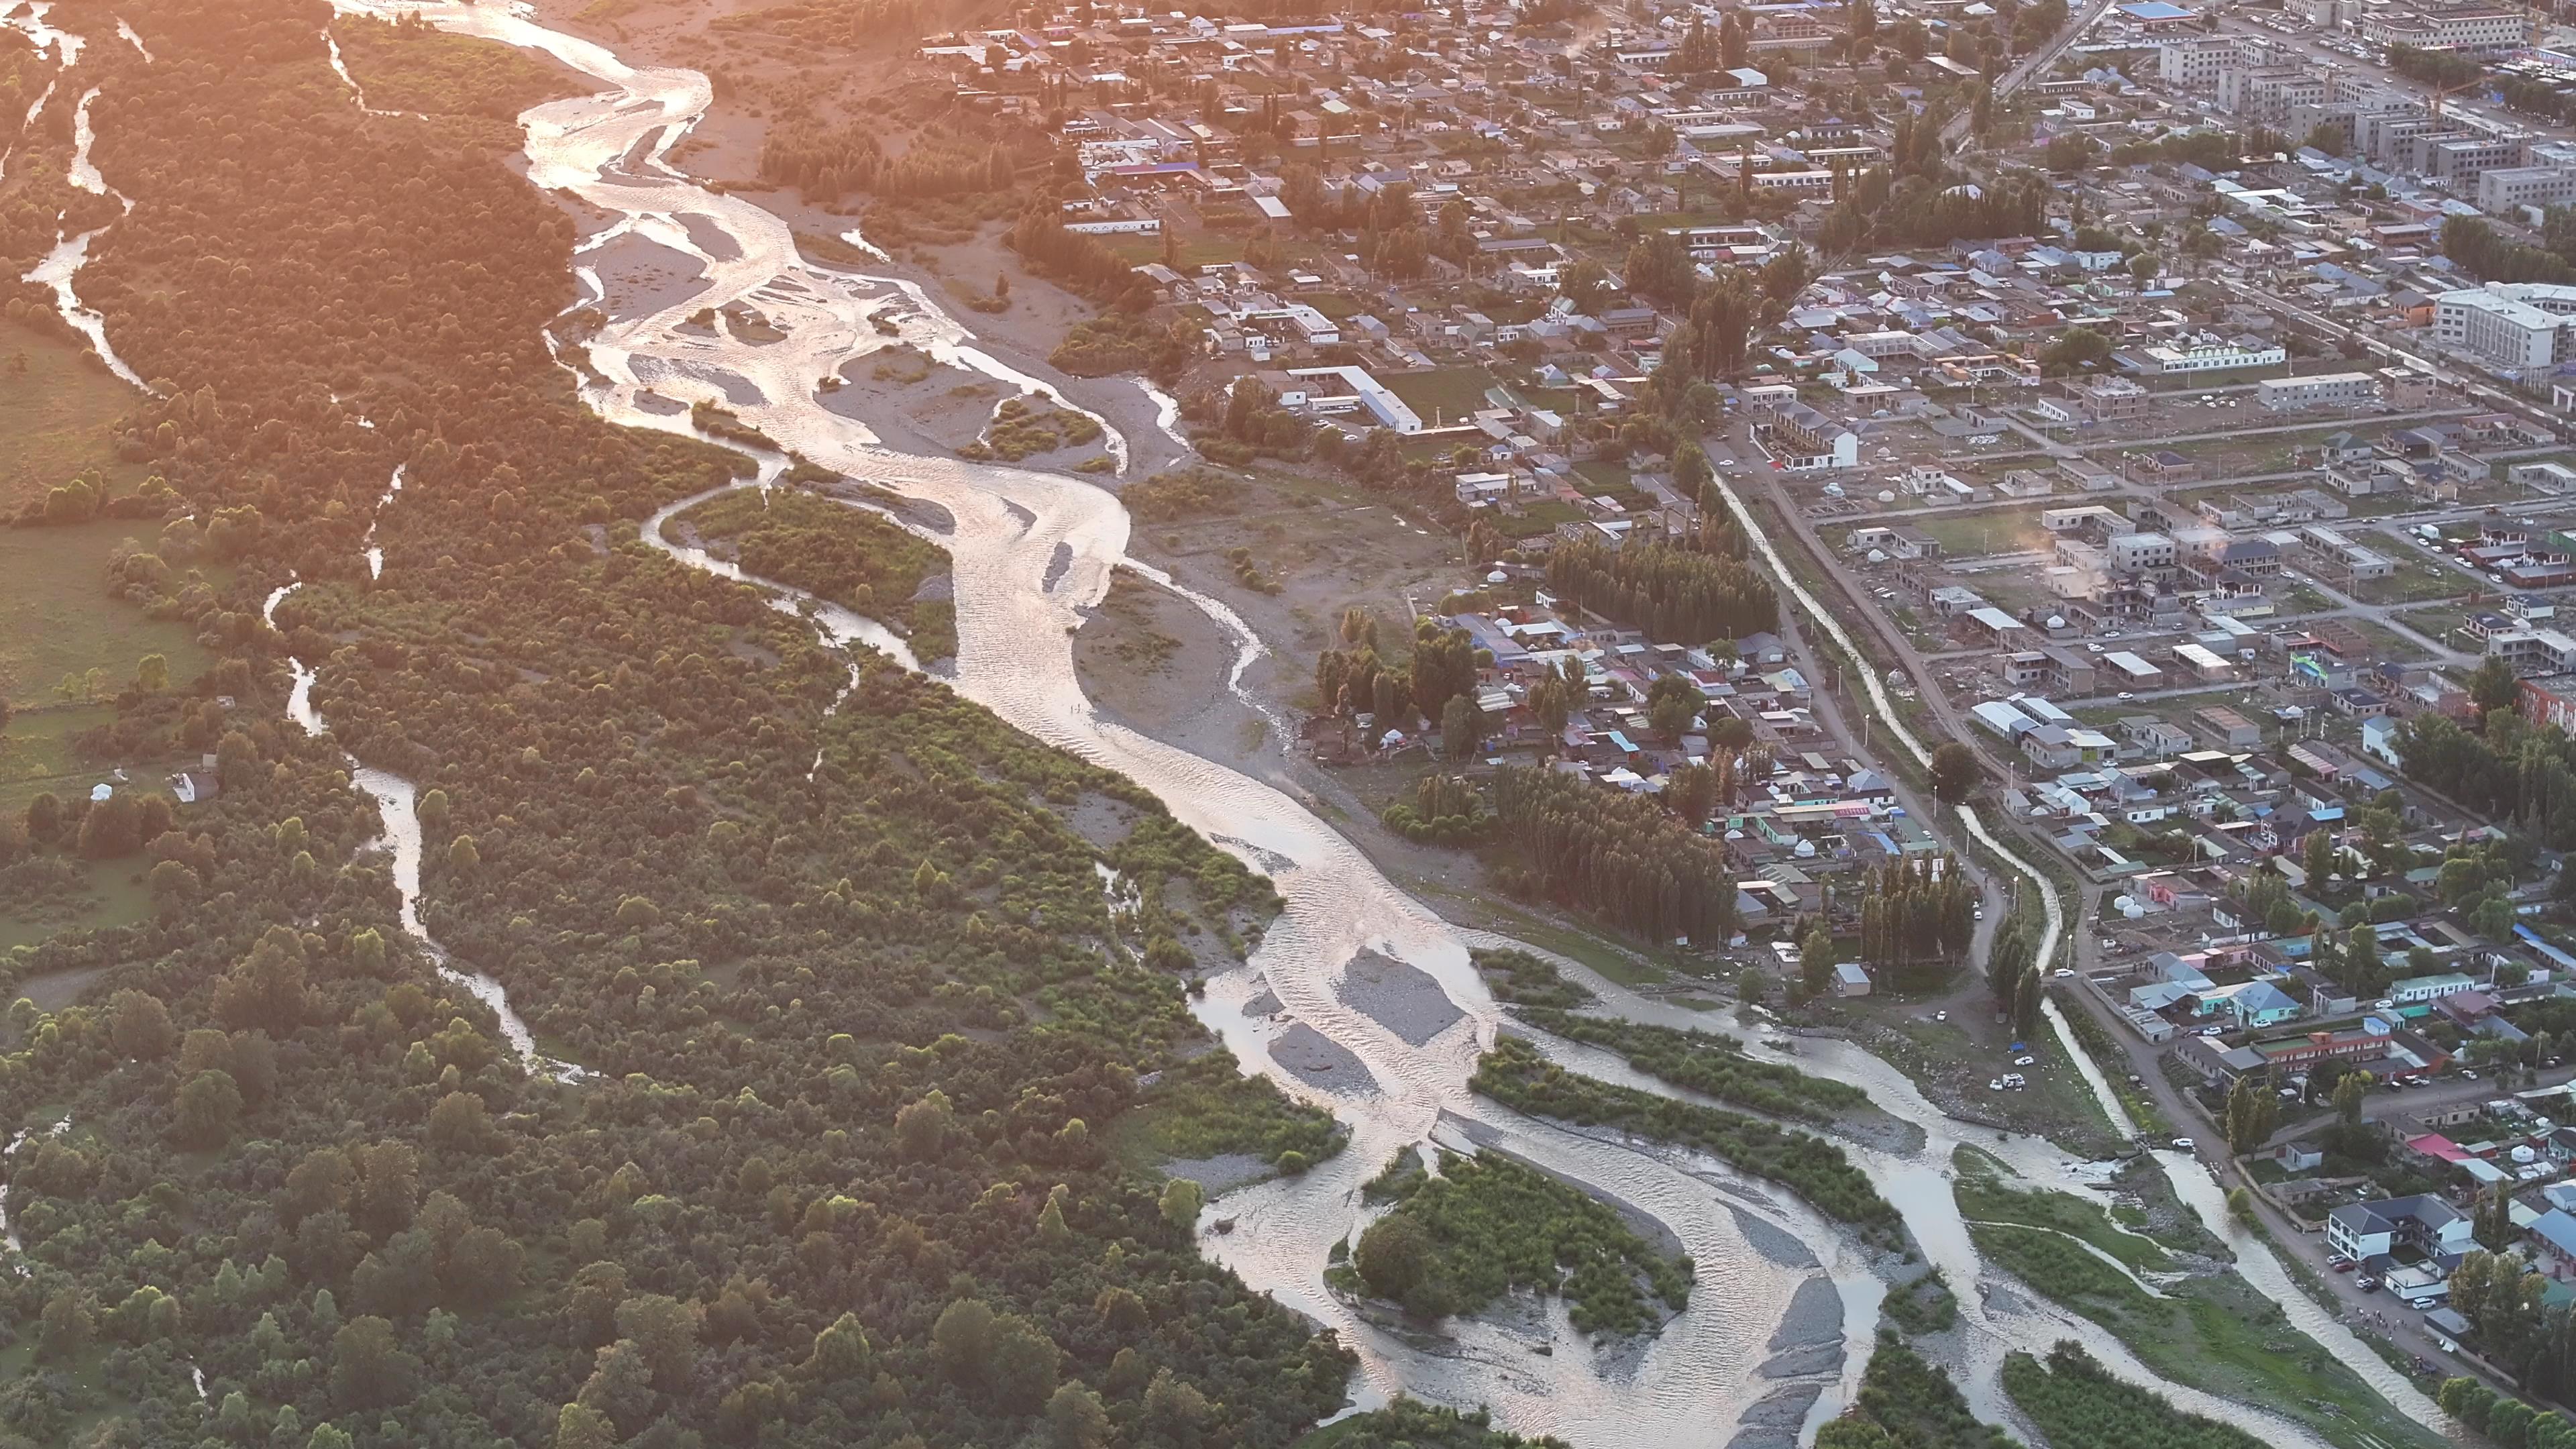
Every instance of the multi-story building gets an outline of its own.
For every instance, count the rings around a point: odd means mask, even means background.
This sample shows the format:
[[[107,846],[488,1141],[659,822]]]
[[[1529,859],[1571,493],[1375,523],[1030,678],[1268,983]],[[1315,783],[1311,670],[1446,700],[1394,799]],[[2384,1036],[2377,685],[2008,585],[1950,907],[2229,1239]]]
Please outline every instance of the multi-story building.
[[[2438,1196],[2426,1194],[2345,1204],[2332,1210],[2327,1216],[2326,1241],[2333,1252],[2355,1263],[2388,1257],[2402,1246],[2427,1255],[2464,1252],[2476,1246],[2472,1220]]]
[[[2521,138],[2484,135],[2461,135],[2440,137],[2428,136],[2416,139],[2417,168],[2437,181],[2473,182],[2490,169],[2516,168],[2524,158],[2525,142]]]
[[[1745,7],[1752,24],[1751,48],[1754,52],[1815,49],[1831,44],[1841,32],[1840,9],[1803,3],[1753,4]]]
[[[2576,675],[2559,674],[2520,680],[2516,711],[2535,726],[2544,727],[2554,725],[2565,731],[2576,733]]]
[[[2227,34],[2207,34],[2165,41],[2158,45],[2158,78],[2169,88],[2199,94],[2212,93],[2223,71],[2243,63],[2244,47],[2240,37]]]
[[[2327,574],[2358,582],[2388,577],[2395,572],[2395,563],[2373,550],[2355,544],[2338,531],[2318,525],[2309,525],[2298,530],[2299,537],[2309,553]]]
[[[2479,174],[2476,204],[2483,211],[2499,214],[2517,206],[2552,207],[2576,201],[2576,167],[2550,165],[2490,169]]]
[[[2435,298],[2435,341],[2508,367],[2545,369],[2576,356],[2576,287],[2542,283],[2492,283],[2486,287],[2449,292]]]
[[[2328,81],[2308,65],[2255,68],[2230,67],[2221,72],[2217,93],[2222,108],[2250,122],[2278,126],[2287,122],[2292,106],[2320,104],[2327,98]]]
[[[2522,10],[2464,8],[2455,10],[2422,12],[2395,10],[2364,13],[2359,26],[2364,39],[2375,43],[2408,45],[2419,49],[2485,52],[2515,48],[2525,43],[2528,21]]]
[[[2520,627],[2488,631],[2484,640],[2486,657],[2503,659],[2519,674],[2546,676],[2576,671],[2576,640],[2557,630]]]
[[[2258,383],[2258,394],[2263,408],[2284,411],[2315,407],[2360,406],[2376,401],[2378,389],[2376,376],[2367,372],[2342,372],[2264,380]]]
[[[1755,430],[1780,467],[1787,471],[1809,471],[1858,467],[1859,442],[1856,434],[1805,404],[1790,401],[1776,408],[1772,422]]]
[[[2111,537],[2104,546],[2105,557],[2111,569],[2124,574],[2174,568],[2178,557],[2178,547],[2175,540],[2161,533],[2141,532]]]

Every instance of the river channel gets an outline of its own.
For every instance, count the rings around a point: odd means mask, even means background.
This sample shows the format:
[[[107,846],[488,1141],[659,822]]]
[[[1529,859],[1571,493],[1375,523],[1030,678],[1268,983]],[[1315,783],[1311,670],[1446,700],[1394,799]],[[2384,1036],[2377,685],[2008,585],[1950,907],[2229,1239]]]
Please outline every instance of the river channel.
[[[620,220],[588,245],[629,230],[695,259],[713,286],[650,315],[615,316],[589,344],[585,399],[611,421],[686,432],[677,402],[713,401],[812,461],[947,512],[958,618],[953,686],[1030,735],[1138,781],[1186,822],[1271,876],[1287,905],[1245,967],[1212,980],[1199,1013],[1245,1062],[1348,1124],[1352,1147],[1308,1173],[1224,1195],[1207,1213],[1204,1247],[1254,1286],[1337,1331],[1362,1359],[1354,1396],[1364,1406],[1400,1391],[1443,1403],[1491,1405],[1504,1425],[1598,1449],[1720,1445],[1735,1425],[1747,1447],[1804,1439],[1853,1392],[1883,1293],[1882,1264],[1799,1202],[1695,1153],[1533,1122],[1470,1093],[1466,1078],[1505,1022],[1467,957],[1472,940],[1388,882],[1357,848],[1281,789],[1099,718],[1075,676],[1070,639],[1126,560],[1130,521],[1113,492],[1076,477],[901,454],[816,400],[816,381],[895,339],[1018,388],[1047,391],[994,356],[910,282],[817,265],[799,256],[787,223],[744,198],[709,190],[668,164],[669,152],[712,103],[705,75],[633,64],[505,5],[339,0],[367,14],[419,13],[441,28],[544,51],[601,84],[602,94],[540,105],[522,116],[530,180],[574,195]],[[1428,1333],[1382,1322],[1326,1290],[1326,1254],[1366,1221],[1358,1186],[1396,1153],[1426,1142],[1504,1150],[1654,1221],[1698,1267],[1692,1305],[1641,1346],[1596,1349],[1553,1302]],[[2296,1425],[2153,1376],[2111,1336],[2017,1291],[1978,1293],[1995,1276],[1979,1261],[1949,1192],[1950,1150],[1970,1137],[2037,1182],[2083,1191],[2083,1166],[2036,1139],[2002,1140],[1944,1117],[1898,1071],[1856,1049],[1825,1042],[1795,1058],[1804,1069],[1858,1084],[1924,1135],[1916,1150],[1851,1149],[1961,1295],[1963,1386],[1982,1418],[2007,1416],[1994,1373],[2005,1353],[2078,1338],[2117,1373],[2290,1448],[2319,1442]],[[1344,974],[1368,951],[1426,975],[1459,1011],[1446,1028],[1410,1039],[1345,999]],[[408,926],[426,942],[417,907],[420,838],[407,784],[360,769],[358,782],[385,807]],[[1815,1326],[1819,1294],[1854,1351],[1839,1361],[1784,1353],[1774,1333],[1792,1318]],[[1603,1052],[1542,1040],[1565,1065],[1640,1089],[1673,1093]],[[1340,1067],[1322,1086],[1282,1062],[1291,1025],[1325,1042]],[[1724,1024],[1641,999],[1581,972],[1616,1011],[1714,1030]],[[766,342],[684,323],[702,306],[757,311]],[[867,620],[820,617],[826,637],[900,654],[900,642]],[[1263,645],[1220,604],[1182,591],[1239,640],[1235,688]],[[307,670],[298,664],[297,719],[318,730]],[[698,550],[670,547],[684,564],[731,572]],[[458,972],[512,1024],[506,1000]],[[541,1070],[549,1067],[517,1028],[512,1043]],[[2365,1350],[2353,1367],[2394,1382]],[[1112,427],[1110,452],[1123,469],[1128,453]],[[57,292],[73,310],[69,261]]]

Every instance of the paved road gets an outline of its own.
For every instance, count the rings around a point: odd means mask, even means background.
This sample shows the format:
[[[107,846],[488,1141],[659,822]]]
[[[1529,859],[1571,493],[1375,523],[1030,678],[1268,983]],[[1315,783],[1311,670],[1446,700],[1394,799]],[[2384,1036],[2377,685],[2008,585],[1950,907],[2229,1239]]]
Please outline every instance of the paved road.
[[[2043,74],[2080,36],[2110,10],[2112,0],[2090,0],[2047,45],[2025,57],[1994,83],[1992,88],[1997,102],[2005,99],[2034,77]],[[1942,134],[1943,145],[1955,148],[1966,135],[1975,115],[1971,109],[1963,111],[1945,123]]]
[[[2303,1263],[2328,1286],[2319,1302],[2350,1325],[2380,1333],[2405,1353],[2422,1356],[2443,1373],[2458,1372],[2466,1365],[2440,1349],[2416,1312],[2386,1293],[2364,1293],[2354,1286],[2358,1274],[2335,1274],[2325,1262],[2328,1253],[2322,1233],[2313,1234],[2258,1196],[2256,1212],[2284,1253]],[[2148,1097],[2179,1134],[2194,1139],[2196,1156],[2209,1165],[2225,1189],[2243,1185],[2246,1180],[2226,1153],[2219,1127],[2167,1079],[2162,1068],[2162,1049],[2136,1036],[2095,991],[2078,986],[2059,995],[2078,1004],[2121,1046],[2126,1061],[2102,1060],[2097,1063],[2106,1073],[2126,1073],[2138,1079],[2133,1087]],[[2086,928],[2075,934],[2078,971],[2100,970],[2099,938]],[[2107,887],[2086,886],[2083,921],[2090,922]]]
[[[2385,1122],[2414,1118],[2469,1102],[2481,1103],[2509,1096],[2527,1088],[2507,1086],[2491,1075],[2482,1073],[2479,1080],[2467,1080],[2455,1074],[2443,1076],[2424,1088],[2393,1090],[2376,1087],[2364,1098],[2363,1116],[2366,1121]],[[2301,1121],[2283,1124],[2265,1142],[2268,1147],[2310,1136],[2325,1123],[2301,1110]],[[2576,1077],[2576,1067],[2541,1072],[2535,1085],[2542,1087],[2558,1086]]]

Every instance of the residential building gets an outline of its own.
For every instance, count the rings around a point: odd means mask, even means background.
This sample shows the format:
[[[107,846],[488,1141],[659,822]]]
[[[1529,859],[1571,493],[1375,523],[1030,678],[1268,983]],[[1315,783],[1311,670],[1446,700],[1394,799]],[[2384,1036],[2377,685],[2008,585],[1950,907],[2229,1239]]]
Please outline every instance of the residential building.
[[[2105,543],[2105,556],[2111,568],[2124,574],[2172,568],[2177,563],[2178,546],[2172,538],[2160,533],[2131,533],[2112,537]]]
[[[2278,379],[2264,379],[2257,384],[2261,405],[2269,410],[2285,411],[2317,407],[2354,407],[2366,405],[2376,400],[2378,390],[2376,376],[2367,372],[2339,372]]]
[[[2442,973],[2398,979],[2389,985],[2387,999],[2401,1006],[2431,1002],[2450,995],[2475,990],[2476,984],[2472,977],[2457,973]]]
[[[2428,1255],[2467,1251],[2474,1243],[2471,1220],[2438,1196],[2423,1194],[2342,1205],[2328,1214],[2326,1240],[2332,1250],[2355,1263],[2388,1256],[2401,1245]]]
[[[1857,468],[1859,461],[1859,439],[1853,432],[1808,405],[1791,401],[1777,407],[1772,422],[1755,430],[1781,468],[1790,472]]]

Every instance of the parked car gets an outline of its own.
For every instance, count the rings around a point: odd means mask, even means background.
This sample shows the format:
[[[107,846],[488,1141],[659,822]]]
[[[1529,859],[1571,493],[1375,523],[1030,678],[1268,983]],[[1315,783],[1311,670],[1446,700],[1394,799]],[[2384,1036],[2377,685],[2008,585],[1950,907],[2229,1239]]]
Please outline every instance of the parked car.
[[[2332,1270],[2337,1273],[2348,1273],[2354,1271],[2358,1265],[2353,1261],[2348,1259],[2337,1259],[2332,1264]]]
[[[2367,1293],[2375,1292],[2381,1287],[2381,1280],[2375,1276],[2366,1275],[2355,1278],[2355,1286],[2360,1292]]]

